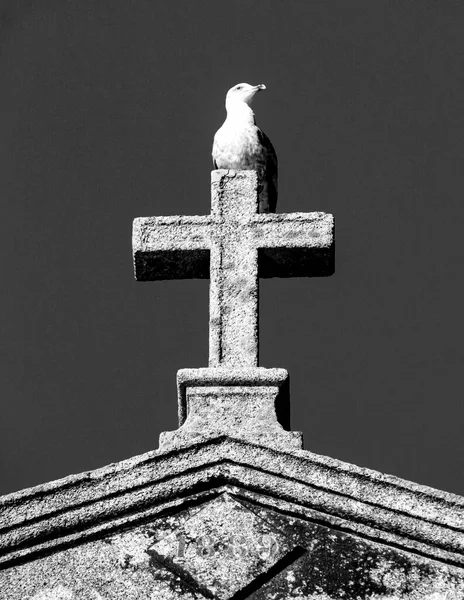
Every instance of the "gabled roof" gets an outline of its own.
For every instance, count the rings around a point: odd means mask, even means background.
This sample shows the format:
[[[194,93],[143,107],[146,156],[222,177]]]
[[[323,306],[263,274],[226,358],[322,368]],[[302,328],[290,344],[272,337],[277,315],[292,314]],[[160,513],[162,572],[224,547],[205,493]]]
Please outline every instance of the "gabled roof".
[[[248,493],[258,496],[262,505],[299,516],[449,564],[464,567],[464,498],[302,450],[282,451],[223,436],[170,451],[153,451],[97,470],[74,475],[0,498],[0,564],[7,565],[26,561],[40,555],[96,537],[147,518],[173,511],[191,501],[199,502],[199,498],[233,488],[246,497]]]

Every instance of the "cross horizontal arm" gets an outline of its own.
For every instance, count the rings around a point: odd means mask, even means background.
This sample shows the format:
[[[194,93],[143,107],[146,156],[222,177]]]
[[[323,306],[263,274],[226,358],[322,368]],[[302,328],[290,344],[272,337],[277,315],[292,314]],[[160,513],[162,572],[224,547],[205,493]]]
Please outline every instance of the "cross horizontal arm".
[[[332,214],[320,212],[310,213],[292,213],[255,215],[253,231],[254,243],[258,250],[258,275],[263,278],[276,277],[293,277],[328,276],[334,274],[334,218]]]
[[[212,218],[207,216],[183,216],[149,217],[135,218],[133,226],[133,247],[135,276],[138,281],[193,278],[209,278],[209,263],[210,233]]]
[[[332,214],[321,212],[313,212],[309,213],[258,214],[254,219],[257,225],[255,232],[255,237],[259,242],[259,247],[285,247],[289,248],[297,246],[304,247],[329,247],[333,244],[334,230],[334,218]]]

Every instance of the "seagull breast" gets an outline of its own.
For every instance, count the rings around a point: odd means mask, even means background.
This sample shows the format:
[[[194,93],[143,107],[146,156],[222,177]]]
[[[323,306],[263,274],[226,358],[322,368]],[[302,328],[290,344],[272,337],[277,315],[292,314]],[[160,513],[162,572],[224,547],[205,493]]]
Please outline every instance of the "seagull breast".
[[[214,167],[220,169],[253,170],[257,171],[259,190],[259,212],[275,212],[277,197],[277,159],[275,151],[268,137],[256,125],[254,114],[250,106],[252,100],[256,92],[266,87],[262,85],[254,86],[247,84],[239,84],[228,91],[226,98],[227,117],[221,128],[215,134],[212,154]]]

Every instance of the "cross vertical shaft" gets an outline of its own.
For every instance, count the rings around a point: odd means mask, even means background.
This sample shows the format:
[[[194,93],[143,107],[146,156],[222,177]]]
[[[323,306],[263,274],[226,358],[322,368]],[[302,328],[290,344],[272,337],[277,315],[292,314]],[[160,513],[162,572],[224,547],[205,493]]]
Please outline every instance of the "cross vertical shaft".
[[[213,172],[212,181],[212,216],[216,224],[210,251],[210,318],[209,341],[209,367],[256,367],[258,363],[258,252],[246,234],[249,224],[257,210],[258,197],[256,179],[252,178],[244,180],[238,185]]]

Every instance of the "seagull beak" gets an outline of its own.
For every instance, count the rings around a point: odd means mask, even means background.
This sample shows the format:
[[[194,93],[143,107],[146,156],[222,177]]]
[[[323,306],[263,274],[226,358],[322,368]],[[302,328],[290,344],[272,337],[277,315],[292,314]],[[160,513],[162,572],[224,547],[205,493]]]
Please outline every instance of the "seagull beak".
[[[257,90],[257,91],[266,90],[266,86],[263,84],[257,84],[259,85],[255,86]]]

